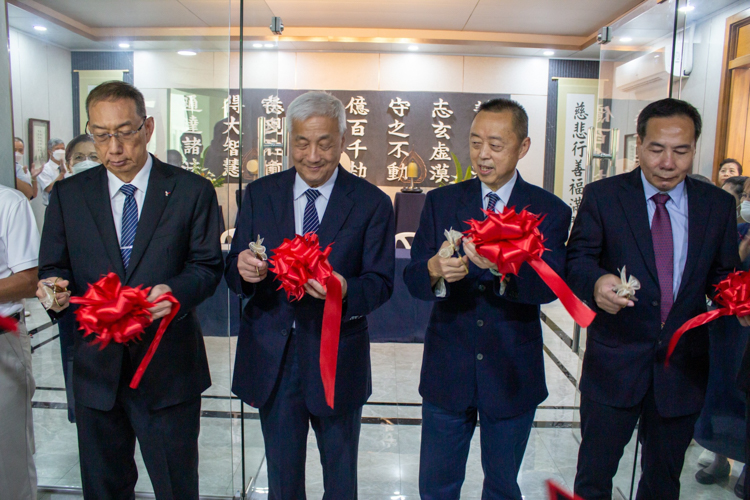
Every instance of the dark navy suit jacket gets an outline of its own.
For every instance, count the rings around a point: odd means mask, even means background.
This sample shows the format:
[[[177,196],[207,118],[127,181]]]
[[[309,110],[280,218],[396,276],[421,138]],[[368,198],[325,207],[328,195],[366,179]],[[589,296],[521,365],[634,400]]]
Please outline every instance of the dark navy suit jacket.
[[[679,342],[667,368],[663,365],[670,337],[685,321],[706,311],[706,295],[713,296],[714,286],[739,265],[735,203],[731,195],[713,186],[689,178],[685,179],[688,201],[688,252],[679,290],[663,329],[660,316],[660,291],[645,196],[640,171],[639,167],[633,171],[595,182],[587,186],[568,242],[567,280],[574,292],[599,312],[588,330],[580,387],[582,393],[593,400],[613,407],[631,407],[641,402],[653,382],[657,409],[663,417],[677,417],[699,412],[702,408],[707,383],[709,355],[707,327],[698,327],[687,332]],[[636,294],[635,307],[625,308],[615,315],[598,310],[593,299],[595,282],[604,274],[611,273],[619,276],[618,268],[624,267],[641,282],[641,288]]]
[[[181,305],[180,311],[168,328],[138,387],[151,409],[165,408],[199,396],[211,383],[203,338],[195,307],[213,294],[222,276],[223,262],[219,238],[219,212],[215,188],[205,179],[154,158],[128,269],[124,270],[111,207],[107,173],[101,165],[55,184],[46,213],[39,259],[39,278],[58,276],[71,281],[69,287],[74,296],[83,296],[89,283],[93,283],[109,272],[117,273],[122,283],[129,286],[167,284]],[[124,349],[128,351],[133,369],[139,365],[154,337],[159,321],[148,327],[141,341],[124,346],[113,342],[103,349],[92,343],[93,337],[75,336],[73,382],[76,402],[105,412],[113,408],[118,390]],[[72,314],[77,306],[70,306],[61,314]]]
[[[349,173],[339,165],[338,175],[317,234],[322,248],[333,243],[329,260],[333,269],[347,280],[348,290],[343,309],[336,377],[334,409],[328,407],[325,400],[319,365],[320,342],[324,301],[306,295],[299,301],[290,302],[272,272],[258,285],[249,284],[241,278],[237,269],[237,256],[260,234],[269,253],[295,234],[293,188],[296,170],[292,169],[262,178],[247,186],[225,271],[227,283],[233,291],[249,299],[243,309],[236,356],[232,389],[244,402],[260,408],[268,399],[278,378],[282,359],[292,326],[295,322],[302,383],[307,409],[315,415],[326,416],[348,412],[364,404],[371,393],[369,338],[366,315],[387,301],[392,294],[395,259],[394,215],[390,198],[379,188]]]
[[[436,254],[445,240],[444,231],[450,228],[461,231],[468,230],[468,219],[483,220],[481,184],[478,178],[434,190],[428,193],[411,251],[411,262],[404,271],[404,279],[411,294],[420,300],[435,301],[426,336],[420,387],[420,393],[426,401],[451,411],[461,412],[475,405],[495,418],[508,418],[531,410],[547,397],[543,359],[540,305],[554,300],[555,296],[528,264],[522,264],[519,276],[512,276],[503,295],[500,295],[499,280],[488,270],[481,270],[469,261],[469,274],[460,281],[448,284],[446,298],[436,297],[430,284],[427,261]],[[546,239],[543,259],[559,274],[564,273],[565,243],[571,218],[571,209],[555,196],[524,181],[519,174],[506,207],[547,215],[539,228]]]

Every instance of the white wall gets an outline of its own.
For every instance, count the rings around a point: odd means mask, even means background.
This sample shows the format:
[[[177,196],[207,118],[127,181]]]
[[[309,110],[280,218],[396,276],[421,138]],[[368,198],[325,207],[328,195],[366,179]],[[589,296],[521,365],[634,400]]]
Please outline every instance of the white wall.
[[[509,94],[525,106],[529,115],[529,133],[532,143],[531,151],[519,164],[519,169],[526,180],[539,186],[543,185],[545,131],[546,127],[546,100],[548,81],[548,60],[543,58],[477,57],[416,54],[371,54],[251,51],[245,54],[243,84],[245,88],[431,91]],[[169,52],[134,51],[134,71],[135,85],[141,89],[177,87],[182,88],[225,88],[230,85],[235,89],[238,85],[238,53],[200,53],[193,57],[185,57]],[[462,132],[468,139],[468,130]]]
[[[13,122],[15,135],[21,137],[28,146],[28,119],[32,118],[50,121],[50,137],[70,141],[73,137],[72,82],[71,55],[70,51],[46,43],[15,30],[9,29],[11,70],[11,85],[13,108]],[[41,195],[31,201],[40,230],[43,222],[44,208],[41,202]],[[24,163],[28,165],[29,155],[26,147]]]

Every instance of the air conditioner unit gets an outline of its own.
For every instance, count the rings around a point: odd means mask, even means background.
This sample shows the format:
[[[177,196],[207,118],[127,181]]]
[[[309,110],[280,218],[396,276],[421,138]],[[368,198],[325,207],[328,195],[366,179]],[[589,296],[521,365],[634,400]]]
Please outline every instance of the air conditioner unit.
[[[615,85],[617,89],[626,92],[631,92],[641,88],[662,82],[668,84],[670,76],[670,70],[671,58],[667,58],[663,51],[649,53],[639,57],[624,64],[616,68],[615,73]]]

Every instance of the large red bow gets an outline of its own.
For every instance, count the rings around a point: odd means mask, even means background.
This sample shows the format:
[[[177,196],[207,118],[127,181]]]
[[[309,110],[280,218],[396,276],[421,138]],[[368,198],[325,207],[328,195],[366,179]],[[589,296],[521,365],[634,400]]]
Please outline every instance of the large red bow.
[[[342,290],[341,283],[333,274],[332,268],[328,260],[331,250],[331,244],[323,251],[321,251],[317,234],[309,233],[303,236],[298,235],[292,240],[285,239],[281,246],[273,250],[273,256],[269,261],[274,267],[270,269],[281,283],[278,289],[285,289],[290,300],[299,300],[305,295],[304,284],[313,278],[326,288],[326,296],[324,308],[319,362],[326,400],[329,407],[334,408],[335,385],[342,307]]]
[[[0,331],[10,332],[18,335],[17,332],[18,329],[17,322],[14,318],[7,317],[0,315]]]
[[[543,218],[524,210],[517,213],[514,207],[505,210],[502,214],[484,211],[487,217],[484,221],[468,220],[470,229],[464,232],[474,243],[479,254],[496,264],[501,274],[518,274],[521,266],[525,262],[529,264],[559,299],[563,305],[577,323],[583,327],[589,326],[596,314],[578,299],[563,280],[541,257],[545,250],[543,237],[538,228]]]
[[[722,316],[732,315],[745,316],[750,314],[750,272],[740,271],[729,274],[726,279],[716,285],[717,293],[713,300],[722,307],[699,315],[687,321],[673,334],[668,347],[665,363],[668,367],[670,358],[681,336],[690,329],[706,324]]]
[[[576,495],[567,492],[561,487],[551,480],[546,481],[548,488],[549,500],[583,500],[582,498]]]
[[[111,342],[124,344],[132,340],[140,340],[143,331],[154,321],[147,309],[162,301],[168,301],[173,304],[170,314],[163,318],[148,350],[131,380],[130,387],[136,389],[161,340],[162,336],[180,308],[180,304],[171,292],[160,295],[154,302],[149,302],[147,298],[151,288],[122,286],[117,274],[111,272],[93,284],[89,284],[86,293],[81,297],[72,297],[69,302],[82,305],[75,312],[80,328],[85,331],[84,336],[95,334],[94,344],[99,342],[101,350]]]

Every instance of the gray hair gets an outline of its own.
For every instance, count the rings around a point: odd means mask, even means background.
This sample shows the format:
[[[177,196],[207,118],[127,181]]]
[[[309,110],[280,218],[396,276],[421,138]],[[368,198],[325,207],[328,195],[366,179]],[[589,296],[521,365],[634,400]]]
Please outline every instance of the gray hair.
[[[294,120],[303,122],[313,117],[328,117],[337,121],[340,135],[343,137],[346,130],[346,121],[345,108],[342,102],[330,93],[323,91],[311,91],[296,97],[289,106],[287,110],[286,117],[293,126]]]
[[[63,140],[57,138],[53,138],[48,141],[47,146],[48,151],[50,151],[55,147],[58,145],[63,145],[65,144]]]

